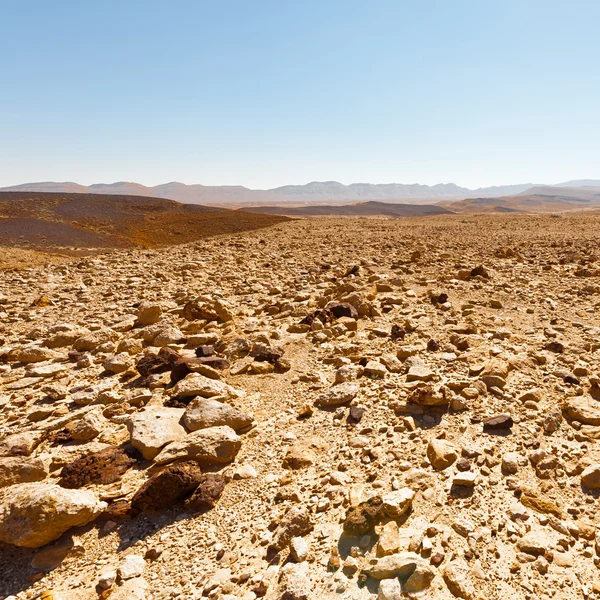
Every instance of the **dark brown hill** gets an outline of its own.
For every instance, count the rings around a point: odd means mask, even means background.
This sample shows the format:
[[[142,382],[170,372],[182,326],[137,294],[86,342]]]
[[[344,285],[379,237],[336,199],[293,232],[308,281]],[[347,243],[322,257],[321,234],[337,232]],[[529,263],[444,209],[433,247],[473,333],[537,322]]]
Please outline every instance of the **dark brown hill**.
[[[29,192],[0,192],[0,245],[50,250],[79,248],[152,247],[188,242],[215,235],[245,231],[269,226],[288,219],[281,216],[246,213],[197,205],[188,205],[165,199],[137,196],[107,195],[96,194]]]

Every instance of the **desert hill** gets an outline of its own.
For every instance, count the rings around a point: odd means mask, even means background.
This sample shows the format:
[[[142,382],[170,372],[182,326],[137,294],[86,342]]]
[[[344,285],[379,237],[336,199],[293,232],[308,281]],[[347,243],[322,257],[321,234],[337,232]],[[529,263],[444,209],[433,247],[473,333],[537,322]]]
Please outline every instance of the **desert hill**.
[[[314,205],[297,207],[273,206],[250,207],[241,209],[245,212],[250,212],[294,216],[390,216],[397,217],[420,216],[447,214],[452,214],[451,210],[435,205],[390,203],[370,201],[362,203],[339,205]]]
[[[527,212],[534,213],[561,212],[577,210],[587,210],[591,208],[600,208],[600,188],[588,187],[575,188],[547,186],[537,186],[516,195],[490,198],[476,197],[454,202],[439,203],[440,205],[454,212],[498,213],[505,212]]]
[[[0,192],[0,240],[4,246],[50,249],[63,248],[74,248],[153,247],[187,242],[219,234],[232,233],[265,227],[286,219],[280,216],[253,214],[195,205],[188,205],[169,200],[148,197],[81,193],[19,192]]]

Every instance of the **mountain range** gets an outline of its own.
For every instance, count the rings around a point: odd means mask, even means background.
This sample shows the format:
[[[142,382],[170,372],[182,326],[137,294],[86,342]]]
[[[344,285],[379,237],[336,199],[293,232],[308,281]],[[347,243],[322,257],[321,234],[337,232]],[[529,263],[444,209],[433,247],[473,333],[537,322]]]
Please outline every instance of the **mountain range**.
[[[131,195],[170,199],[189,204],[230,205],[234,206],[291,203],[298,205],[331,202],[396,201],[415,201],[431,203],[447,200],[509,196],[525,192],[537,186],[531,183],[470,189],[452,183],[429,186],[418,184],[382,184],[356,183],[347,185],[334,181],[308,183],[304,185],[288,185],[265,190],[255,190],[240,186],[206,186],[198,184],[189,185],[177,182],[172,182],[150,187],[135,182],[120,182],[108,184],[95,184],[86,186],[71,182],[47,182],[29,183],[1,188],[0,191],[12,192],[17,191],[38,192],[81,193]],[[551,187],[600,187],[600,180],[578,180],[561,183]]]

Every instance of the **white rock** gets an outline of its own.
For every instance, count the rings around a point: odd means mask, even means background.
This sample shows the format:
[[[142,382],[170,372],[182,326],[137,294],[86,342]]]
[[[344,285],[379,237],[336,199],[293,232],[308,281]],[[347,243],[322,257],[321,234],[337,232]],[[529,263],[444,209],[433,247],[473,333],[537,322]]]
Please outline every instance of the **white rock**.
[[[125,556],[119,565],[117,571],[119,577],[124,580],[131,579],[135,577],[140,577],[144,572],[146,564],[144,558],[139,555],[131,554],[126,556]]]
[[[185,409],[164,407],[148,407],[143,410],[131,416],[127,423],[127,427],[129,432],[132,446],[141,452],[145,460],[151,460],[155,458],[164,446],[173,442],[184,439],[187,433],[181,422]]]

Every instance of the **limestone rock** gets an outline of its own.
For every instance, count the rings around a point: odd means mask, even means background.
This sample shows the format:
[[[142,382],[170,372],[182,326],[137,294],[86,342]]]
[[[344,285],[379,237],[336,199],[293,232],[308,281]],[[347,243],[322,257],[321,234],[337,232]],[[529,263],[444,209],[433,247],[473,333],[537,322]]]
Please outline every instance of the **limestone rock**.
[[[591,489],[600,489],[600,464],[594,464],[584,470],[581,475],[581,482],[584,487]]]
[[[458,598],[466,600],[472,600],[476,598],[476,593],[470,570],[467,564],[461,560],[456,560],[447,564],[443,573],[443,578],[451,593]]]
[[[226,425],[237,431],[248,427],[253,421],[252,417],[243,413],[230,405],[210,398],[197,397],[190,403],[186,409],[183,417],[183,421],[188,430],[193,431],[209,427]]]
[[[288,511],[279,524],[274,533],[271,546],[277,550],[281,550],[289,545],[292,539],[296,537],[303,536],[310,532],[313,528],[313,524],[309,513],[307,509],[302,507],[293,507]]]
[[[28,483],[7,488],[0,509],[0,541],[18,546],[33,548],[40,547],[58,538],[70,528],[87,524],[96,518],[106,506],[106,502],[100,502],[92,491],[86,490],[68,490],[53,484]]]
[[[205,398],[220,397],[224,399],[235,398],[240,396],[240,392],[223,382],[206,377],[198,373],[191,373],[178,382],[170,392],[173,397],[179,397],[186,398],[200,396]]]
[[[127,423],[132,446],[138,450],[146,460],[153,460],[166,445],[185,438],[187,432],[181,423],[185,410],[177,408],[157,407],[149,407],[131,416]]]
[[[317,404],[324,407],[339,406],[351,402],[357,395],[359,391],[359,386],[355,384],[347,382],[336,385],[318,396],[317,400]]]
[[[0,488],[17,484],[41,481],[47,477],[48,473],[48,468],[40,458],[13,457],[0,458]]]
[[[241,440],[234,430],[227,426],[219,426],[199,430],[191,433],[181,440],[170,443],[155,457],[155,463],[159,465],[166,464],[178,460],[194,460],[203,464],[224,464],[230,462],[234,459],[241,447]]]
[[[434,469],[439,470],[444,470],[453,464],[458,459],[458,452],[455,446],[446,440],[440,439],[432,439],[427,448],[427,456]]]

